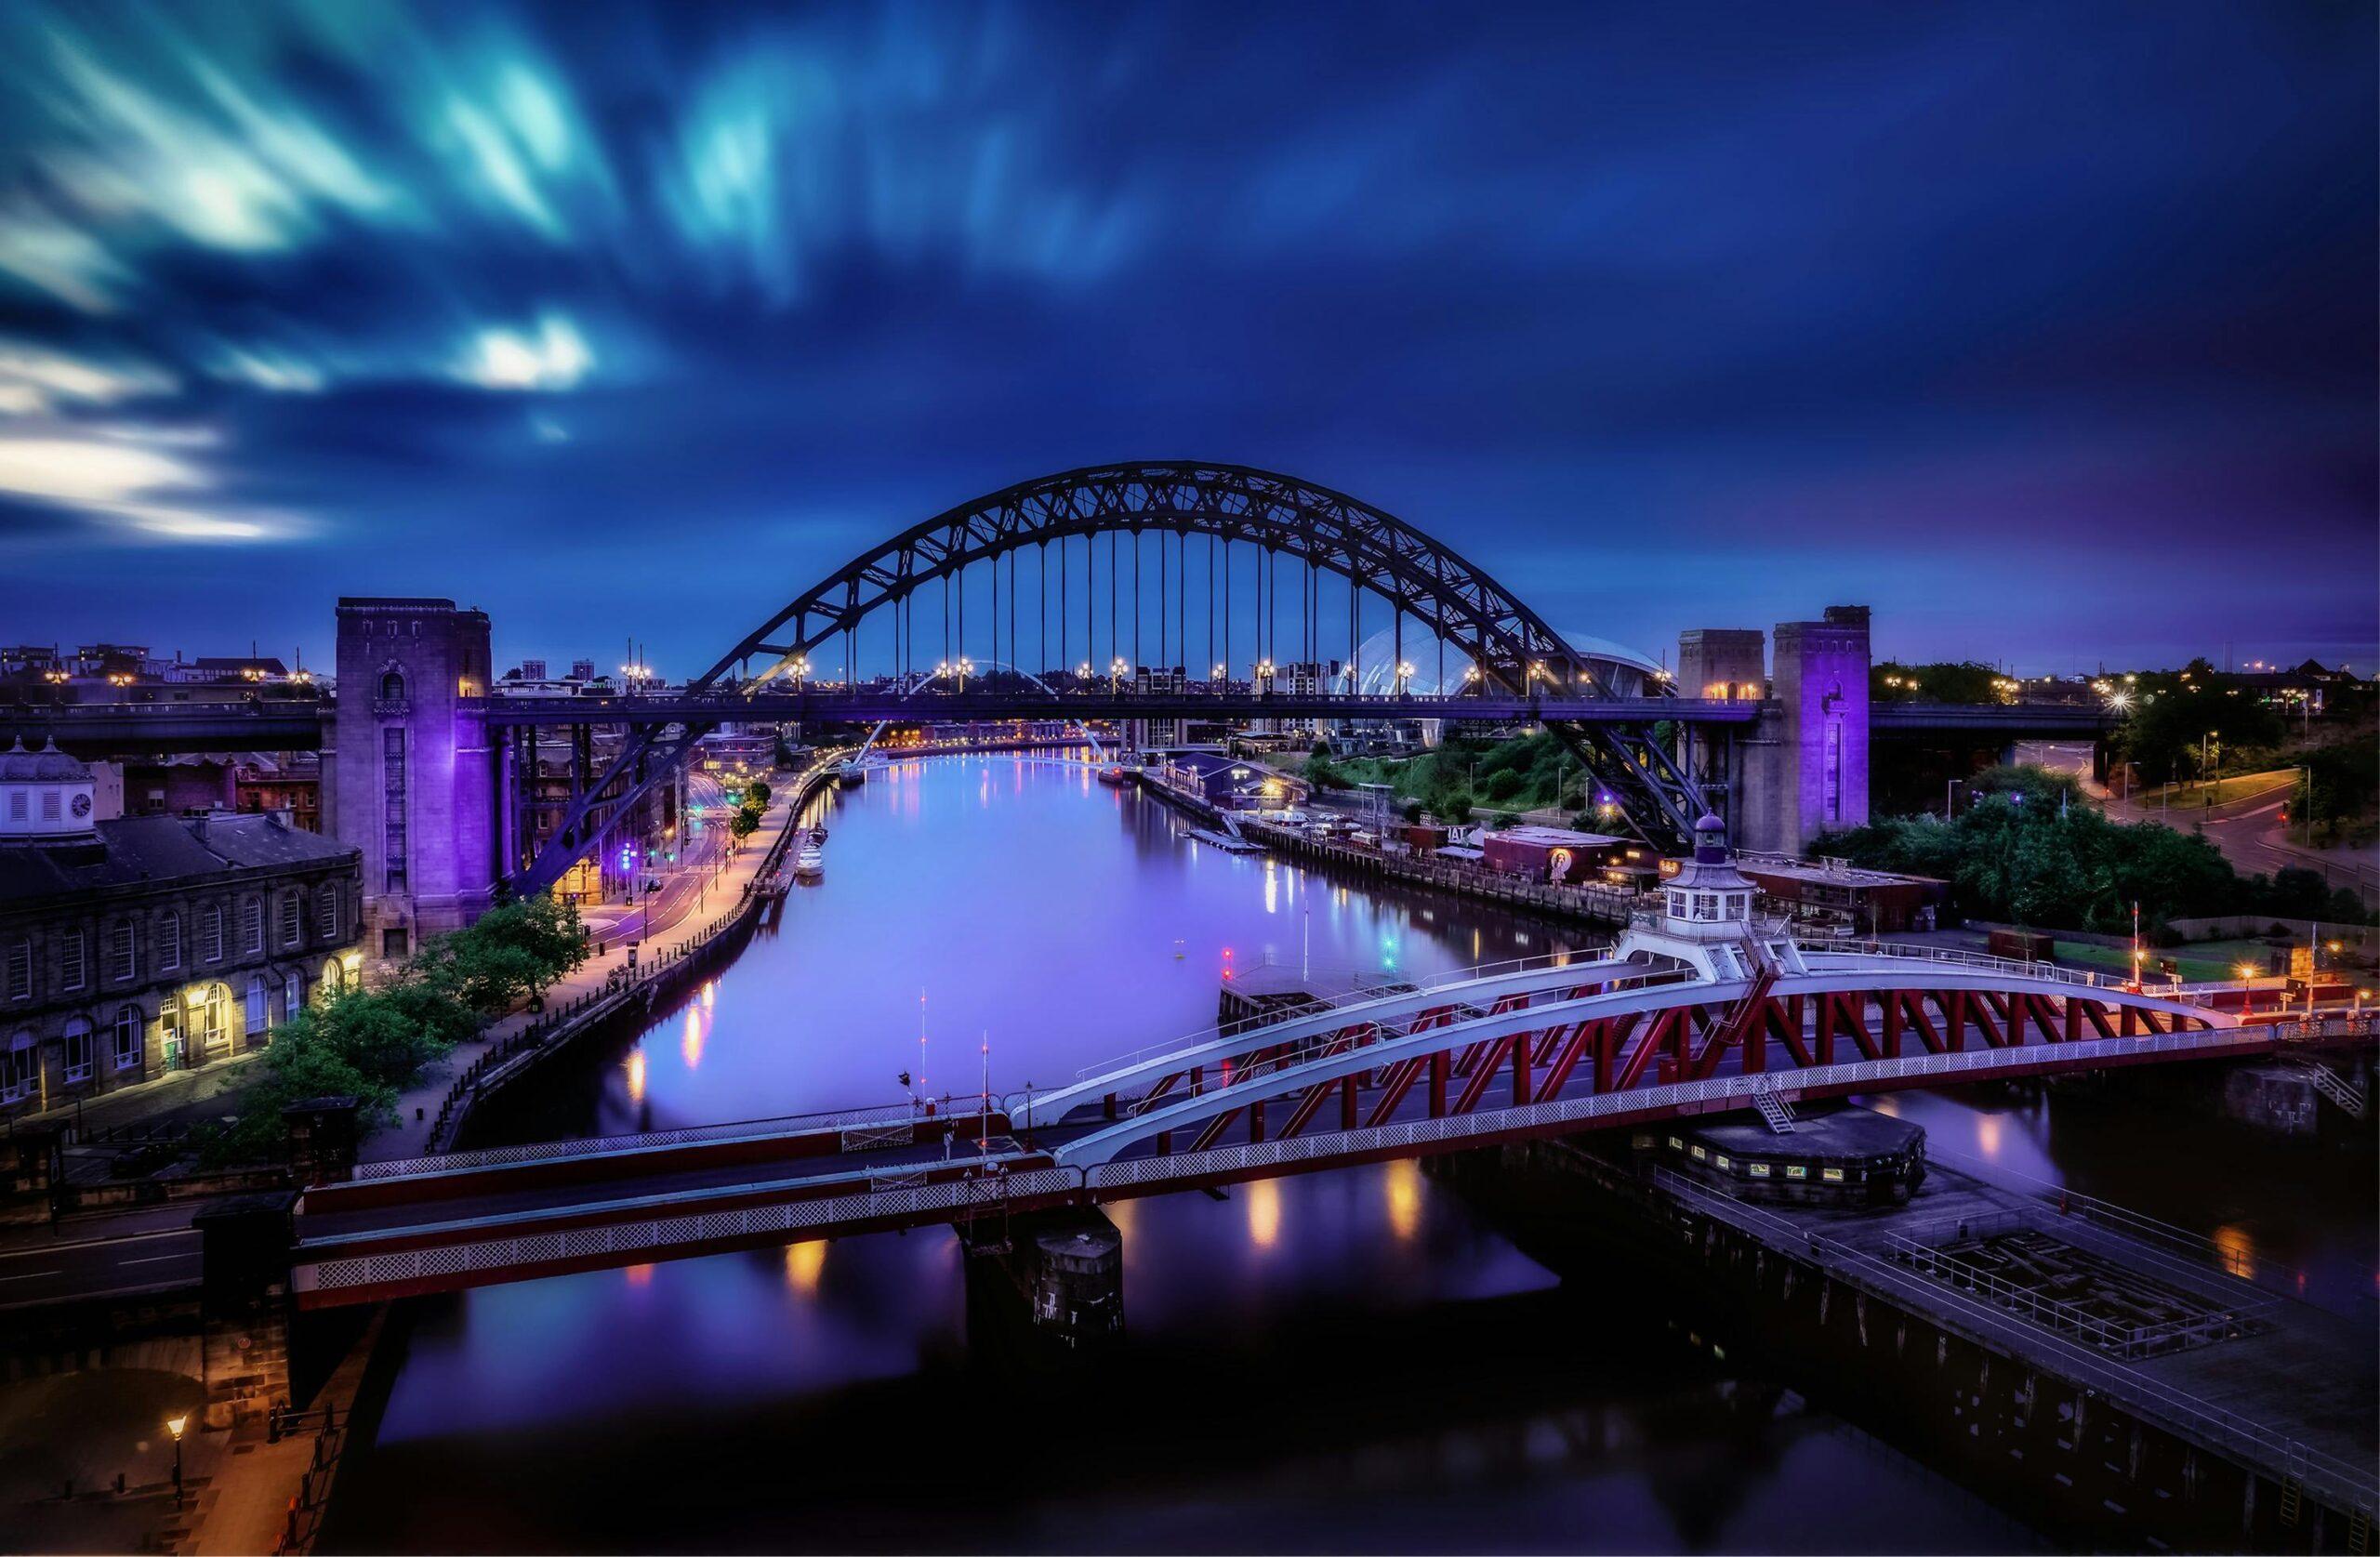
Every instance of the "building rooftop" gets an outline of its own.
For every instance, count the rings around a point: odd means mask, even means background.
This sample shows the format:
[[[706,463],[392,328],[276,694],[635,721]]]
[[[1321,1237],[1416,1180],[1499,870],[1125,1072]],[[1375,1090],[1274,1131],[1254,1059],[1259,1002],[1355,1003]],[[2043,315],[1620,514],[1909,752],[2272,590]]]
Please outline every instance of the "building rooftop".
[[[1739,851],[1737,856],[1738,866],[1747,876],[1861,886],[1917,885],[1946,886],[1941,879],[1858,867],[1839,860],[1807,861],[1795,856],[1764,851]]]
[[[1541,825],[1523,825],[1488,831],[1486,837],[1544,846],[1591,849],[1606,847],[1625,841],[1618,837]]]
[[[275,815],[218,812],[201,817],[135,817],[99,822],[93,835],[58,843],[0,846],[0,907],[126,886],[169,883],[252,868],[295,866],[352,858],[358,851],[324,836],[287,825]]]

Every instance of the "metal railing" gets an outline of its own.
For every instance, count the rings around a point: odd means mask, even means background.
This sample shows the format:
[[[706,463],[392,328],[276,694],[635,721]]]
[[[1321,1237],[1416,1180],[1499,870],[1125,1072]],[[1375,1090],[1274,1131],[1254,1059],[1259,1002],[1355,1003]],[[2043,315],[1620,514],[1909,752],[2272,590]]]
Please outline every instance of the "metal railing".
[[[2371,1512],[2380,1502],[2380,1486],[2369,1466],[2347,1463],[2263,1424],[2163,1383],[2122,1362],[2043,1330],[2023,1328],[1990,1305],[1895,1267],[1891,1262],[1659,1166],[1647,1166],[1646,1177],[1683,1201],[1780,1248],[1801,1251],[1837,1273],[1931,1311],[1952,1310],[1963,1324],[2015,1355],[2048,1352],[2069,1380],[2093,1385],[2136,1412],[2220,1446],[2261,1456],[2259,1465],[2278,1480],[2294,1464],[2307,1484],[2334,1500],[2336,1508]]]
[[[1376,975],[1382,983],[1352,987],[1342,993],[1316,995],[1314,1005],[1284,1012],[1283,1021],[1329,1014],[1372,1002],[1438,993],[1490,979],[1523,973],[1579,967],[1581,972],[1614,966],[1596,962],[1610,947],[1542,954],[1413,977],[1383,971]],[[1228,1037],[1258,1035],[1263,1026],[1245,1023],[1215,1025],[1100,1061],[1075,1073],[1078,1083],[1129,1071],[1173,1054],[1183,1054]],[[1287,958],[1276,964],[1268,957],[1250,965],[1251,969],[1287,966]],[[1382,986],[1391,980],[1410,987],[1390,990]],[[1595,983],[1612,983],[1613,979],[1600,976]],[[1626,974],[1619,977],[1634,979],[1646,974]]]
[[[1797,942],[1805,954],[1870,956],[1925,961],[2009,973],[2013,975],[2091,988],[2126,990],[2127,981],[2120,976],[2066,968],[2036,960],[2012,958],[1954,947],[1867,940],[1846,941],[1800,938]]]

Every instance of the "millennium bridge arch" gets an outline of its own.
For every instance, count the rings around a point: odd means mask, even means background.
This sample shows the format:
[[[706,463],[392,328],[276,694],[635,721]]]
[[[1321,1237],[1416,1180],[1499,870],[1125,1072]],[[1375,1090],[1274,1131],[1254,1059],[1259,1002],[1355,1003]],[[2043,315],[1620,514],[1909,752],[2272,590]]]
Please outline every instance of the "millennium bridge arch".
[[[1283,560],[1291,564],[1297,658],[1318,658],[1322,577],[1342,579],[1348,592],[1349,665],[1359,652],[1363,601],[1386,602],[1401,660],[1404,627],[1476,666],[1481,690],[1575,700],[1612,699],[1611,662],[1574,647],[1513,590],[1447,545],[1395,516],[1345,494],[1296,477],[1231,464],[1156,460],[1086,467],[1015,483],[953,507],[870,548],[790,600],[686,685],[689,696],[728,689],[757,702],[773,684],[838,663],[855,679],[862,627],[874,624],[903,667],[924,666],[916,617],[920,593],[936,585],[945,651],[954,586],[963,644],[967,570],[991,567],[995,646],[1001,639],[999,569],[1009,569],[1008,657],[1016,661],[1018,573],[1028,556],[1037,575],[1032,623],[1048,643],[1051,566],[1056,564],[1060,659],[1069,659],[1078,621],[1086,649],[1098,639],[1099,540],[1106,537],[1106,621],[1111,655],[1121,644],[1119,554],[1129,539],[1133,647],[1142,624],[1140,539],[1158,537],[1158,639],[1175,631],[1186,663],[1190,574],[1203,562],[1209,641],[1221,599],[1224,664],[1230,663],[1234,548],[1256,553],[1257,653],[1286,660],[1279,634]],[[1646,835],[1685,838],[1706,802],[1649,721],[1546,720],[1602,785],[1628,796],[1621,814]],[[524,891],[549,887],[597,838],[598,813],[634,799],[673,766],[711,724],[641,727],[570,810],[549,845],[514,881]]]

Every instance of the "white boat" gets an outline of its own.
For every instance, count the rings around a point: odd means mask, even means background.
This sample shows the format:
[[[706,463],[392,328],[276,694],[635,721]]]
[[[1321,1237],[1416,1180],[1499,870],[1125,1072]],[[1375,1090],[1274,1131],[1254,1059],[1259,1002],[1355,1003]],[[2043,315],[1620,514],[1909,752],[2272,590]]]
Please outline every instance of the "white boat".
[[[823,878],[824,869],[823,843],[814,832],[805,835],[797,851],[793,870],[796,879],[815,880]]]

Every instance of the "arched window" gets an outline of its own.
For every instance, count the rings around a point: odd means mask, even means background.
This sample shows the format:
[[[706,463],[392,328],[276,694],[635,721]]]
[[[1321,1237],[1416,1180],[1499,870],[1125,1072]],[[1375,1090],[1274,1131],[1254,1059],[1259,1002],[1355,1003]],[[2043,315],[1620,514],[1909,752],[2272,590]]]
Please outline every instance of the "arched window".
[[[316,887],[316,915],[318,934],[325,943],[336,943],[339,937],[339,908],[337,882],[325,880]]]
[[[344,968],[337,957],[325,960],[318,986],[319,990],[327,996],[343,993],[347,986]]]
[[[175,971],[180,969],[182,961],[182,921],[178,912],[168,910],[161,917],[158,929],[158,967],[160,971]]]
[[[384,701],[403,701],[405,695],[405,684],[403,676],[399,671],[390,670],[381,675],[379,684],[379,698]]]
[[[77,1016],[67,1023],[64,1033],[64,1080],[70,1084],[88,1081],[92,1074],[94,1043],[91,1023]]]
[[[221,962],[223,956],[223,910],[219,904],[208,904],[202,913],[199,954],[203,961],[212,964]]]
[[[17,1102],[38,1089],[38,1047],[33,1031],[23,1029],[11,1036],[6,1055],[0,1055],[0,1102]]]
[[[245,1020],[247,1033],[252,1039],[265,1033],[270,1025],[268,985],[262,974],[251,974],[247,982],[245,1000]]]
[[[119,983],[130,983],[138,977],[139,968],[137,929],[132,919],[126,918],[113,921],[109,930],[109,977]]]
[[[304,904],[302,892],[294,889],[284,892],[281,915],[281,933],[284,947],[296,947],[303,943]]]
[[[127,1003],[119,1009],[114,1020],[112,1033],[113,1064],[120,1071],[137,1067],[141,1062],[143,1020],[139,1008]]]
[[[302,975],[293,970],[285,978],[284,990],[284,1021],[293,1020],[304,1007],[304,988]]]
[[[195,996],[186,997],[193,1046],[199,1054],[205,1055],[224,1037],[223,987],[218,983],[211,983],[204,986]]]

